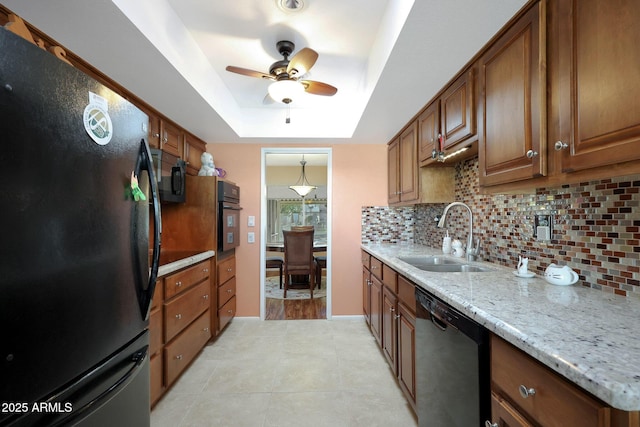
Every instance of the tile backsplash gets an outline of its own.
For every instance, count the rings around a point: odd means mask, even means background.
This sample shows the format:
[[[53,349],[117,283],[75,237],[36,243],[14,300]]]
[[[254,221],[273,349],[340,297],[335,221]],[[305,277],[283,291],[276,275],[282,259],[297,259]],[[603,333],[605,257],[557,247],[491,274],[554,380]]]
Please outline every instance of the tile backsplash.
[[[475,158],[459,163],[456,167],[456,199],[469,205],[473,213],[474,237],[480,238],[481,250],[479,259],[515,268],[520,255],[528,257],[530,269],[541,275],[550,263],[571,266],[579,275],[581,285],[626,296],[640,296],[640,175],[585,182],[553,188],[539,188],[532,194],[490,195],[480,194],[478,180],[478,162]],[[375,242],[395,243],[414,242],[436,248],[440,247],[445,231],[437,228],[435,218],[441,215],[446,204],[424,204],[410,207],[363,207],[362,212],[362,241],[366,243]],[[447,227],[451,236],[465,242],[468,231],[468,216],[466,210],[456,207],[449,212]],[[552,215],[552,232],[549,240],[541,241],[535,237],[535,219],[537,215]]]

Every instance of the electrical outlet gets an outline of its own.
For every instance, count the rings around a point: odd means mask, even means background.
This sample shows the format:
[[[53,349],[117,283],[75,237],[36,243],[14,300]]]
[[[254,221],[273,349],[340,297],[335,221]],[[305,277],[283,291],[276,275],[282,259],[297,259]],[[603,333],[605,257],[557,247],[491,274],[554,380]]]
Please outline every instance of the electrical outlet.
[[[535,215],[534,236],[537,240],[542,241],[550,240],[553,231],[552,228],[552,215]]]
[[[253,232],[248,232],[248,243],[255,243],[255,233]]]

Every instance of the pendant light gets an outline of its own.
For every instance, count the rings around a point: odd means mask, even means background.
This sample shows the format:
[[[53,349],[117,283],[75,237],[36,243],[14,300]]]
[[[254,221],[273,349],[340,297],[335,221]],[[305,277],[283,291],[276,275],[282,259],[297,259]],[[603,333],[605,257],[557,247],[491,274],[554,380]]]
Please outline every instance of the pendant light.
[[[305,170],[305,166],[307,162],[304,159],[304,154],[300,163],[302,167],[301,175],[295,185],[288,186],[289,188],[296,192],[300,196],[303,198],[309,194],[309,193],[317,188],[317,186],[312,186],[308,181],[306,177]]]

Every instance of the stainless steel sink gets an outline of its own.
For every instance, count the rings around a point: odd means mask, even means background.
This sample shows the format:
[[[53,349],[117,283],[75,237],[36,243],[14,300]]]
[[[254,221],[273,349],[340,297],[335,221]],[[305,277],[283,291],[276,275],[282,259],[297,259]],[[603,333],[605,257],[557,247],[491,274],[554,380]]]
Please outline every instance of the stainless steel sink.
[[[495,271],[490,268],[471,265],[465,264],[441,264],[439,265],[416,265],[414,266],[424,271],[437,272],[484,272]]]
[[[430,257],[421,257],[415,256],[413,257],[399,257],[400,260],[424,271],[435,272],[484,272],[495,271],[491,268],[459,263],[450,259],[443,257],[434,256]]]
[[[418,267],[418,265],[432,265],[455,264],[459,265],[460,263],[444,257],[434,256],[413,256],[411,257],[399,257],[400,260],[407,263],[412,265]]]

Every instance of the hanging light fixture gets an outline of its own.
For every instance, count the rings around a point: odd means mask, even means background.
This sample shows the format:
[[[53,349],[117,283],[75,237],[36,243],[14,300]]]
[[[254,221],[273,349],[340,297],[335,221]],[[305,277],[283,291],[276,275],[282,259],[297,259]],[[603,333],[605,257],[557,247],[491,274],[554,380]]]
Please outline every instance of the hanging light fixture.
[[[312,186],[308,181],[305,174],[305,166],[307,162],[304,159],[304,154],[300,163],[302,166],[302,172],[300,177],[295,185],[288,186],[289,188],[296,192],[300,196],[303,198],[309,194],[313,190],[317,189],[317,186]]]

